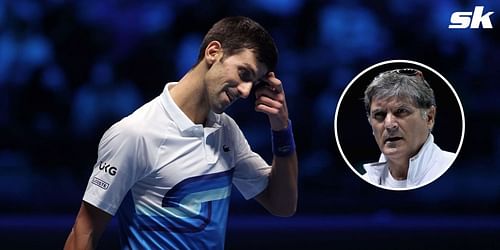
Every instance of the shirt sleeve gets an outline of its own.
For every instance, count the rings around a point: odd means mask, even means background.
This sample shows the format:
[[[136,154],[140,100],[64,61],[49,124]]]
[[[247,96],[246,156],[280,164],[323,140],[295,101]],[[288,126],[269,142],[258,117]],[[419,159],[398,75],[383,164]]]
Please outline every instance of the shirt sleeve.
[[[264,191],[268,184],[268,178],[272,167],[268,164],[265,161],[261,156],[251,150],[250,146],[239,128],[234,121],[230,120],[233,124],[232,131],[236,150],[235,155],[235,169],[233,177],[233,183],[243,196],[247,200],[252,198]]]
[[[123,199],[132,186],[139,180],[146,175],[148,163],[145,151],[146,144],[144,138],[136,131],[132,128],[126,128],[120,124],[116,124],[105,132],[99,144],[98,153],[98,158],[90,178],[84,195],[83,200],[108,213],[114,215],[118,209]]]

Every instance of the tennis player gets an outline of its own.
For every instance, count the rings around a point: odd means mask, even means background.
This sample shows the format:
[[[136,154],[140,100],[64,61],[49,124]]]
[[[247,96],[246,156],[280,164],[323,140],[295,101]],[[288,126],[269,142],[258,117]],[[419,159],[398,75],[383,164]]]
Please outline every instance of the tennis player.
[[[290,216],[295,213],[297,201],[297,160],[294,141],[282,83],[274,72],[277,62],[278,53],[273,39],[261,25],[246,17],[227,17],[214,24],[203,40],[196,65],[178,81],[166,84],[161,94],[112,126],[104,134],[99,144],[97,160],[89,180],[76,221],[65,243],[65,249],[92,249],[96,247],[101,236],[112,216],[118,216],[122,249],[223,249],[231,190],[233,183],[246,199],[255,199],[273,215]],[[274,156],[271,166],[257,154],[253,152],[238,125],[223,111],[241,98],[247,98],[257,83],[255,110],[267,114],[270,124]]]

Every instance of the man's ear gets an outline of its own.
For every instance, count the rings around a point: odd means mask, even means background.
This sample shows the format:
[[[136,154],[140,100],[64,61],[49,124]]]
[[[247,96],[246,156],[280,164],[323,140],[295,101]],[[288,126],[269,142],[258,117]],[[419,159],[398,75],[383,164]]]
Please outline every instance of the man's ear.
[[[204,59],[207,64],[210,68],[222,55],[222,46],[220,42],[218,41],[211,41],[207,46],[205,50],[205,57]]]
[[[436,113],[437,111],[435,106],[431,106],[426,112],[425,118],[427,123],[427,125],[430,131],[432,131],[435,121]]]

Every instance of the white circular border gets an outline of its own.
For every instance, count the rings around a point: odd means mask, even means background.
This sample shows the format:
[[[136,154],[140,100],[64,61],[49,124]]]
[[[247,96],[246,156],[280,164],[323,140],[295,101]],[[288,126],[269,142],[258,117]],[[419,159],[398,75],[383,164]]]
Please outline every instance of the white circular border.
[[[354,78],[350,82],[344,90],[338,102],[335,113],[334,124],[334,130],[336,142],[343,159],[348,165],[355,174],[356,174],[363,180],[370,184],[383,189],[390,190],[400,191],[413,190],[424,186],[433,182],[444,174],[449,169],[456,159],[461,149],[465,133],[465,118],[463,109],[461,101],[452,85],[448,81],[447,79],[438,72],[430,67],[424,64],[415,61],[407,60],[388,60],[373,65],[367,68],[360,73]],[[439,174],[433,179],[427,182],[417,186],[409,188],[392,188],[373,183],[362,177],[362,175],[354,168],[346,157],[339,142],[337,122],[339,108],[345,95],[349,89],[357,80],[361,76],[374,68],[391,63],[405,63],[417,65],[426,69],[432,72],[439,77],[446,83],[453,93],[455,97],[458,102],[460,108],[462,119],[462,129],[460,142],[457,150],[455,154],[455,158],[453,160],[443,173]]]

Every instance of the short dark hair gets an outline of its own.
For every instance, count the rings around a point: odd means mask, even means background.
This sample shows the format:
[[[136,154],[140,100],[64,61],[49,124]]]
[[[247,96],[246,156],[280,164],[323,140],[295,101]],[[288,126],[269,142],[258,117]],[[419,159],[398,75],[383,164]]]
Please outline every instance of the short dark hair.
[[[215,41],[220,42],[226,58],[227,57],[233,55],[244,49],[250,49],[254,51],[257,60],[265,64],[270,72],[275,70],[278,58],[278,52],[274,41],[268,32],[259,24],[248,17],[238,16],[226,17],[214,24],[205,36],[201,45],[198,57],[197,64],[203,61],[205,50],[210,42]]]
[[[372,99],[383,99],[392,97],[407,98],[415,104],[418,108],[425,109],[431,108],[431,106],[436,106],[434,92],[425,79],[422,72],[418,70],[410,68],[406,68],[404,69],[397,69],[383,72],[376,76],[366,89],[364,93],[364,102],[367,114],[370,115],[370,107]]]

